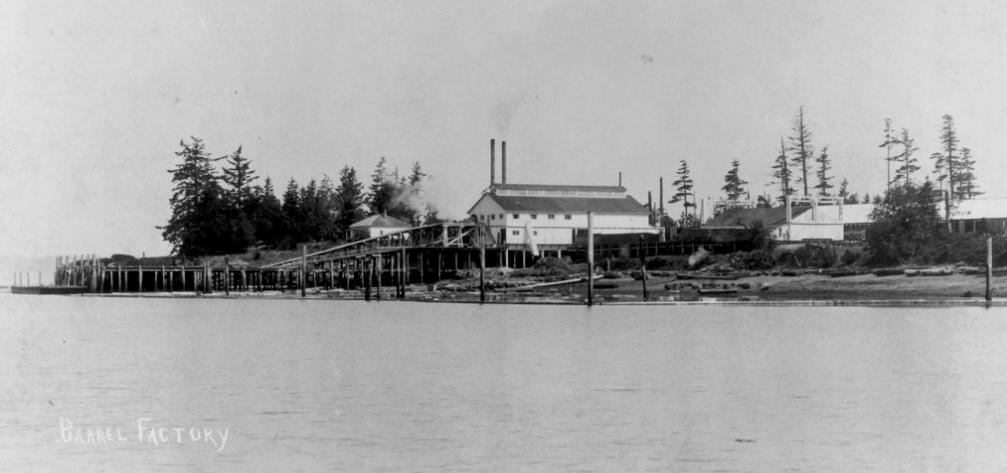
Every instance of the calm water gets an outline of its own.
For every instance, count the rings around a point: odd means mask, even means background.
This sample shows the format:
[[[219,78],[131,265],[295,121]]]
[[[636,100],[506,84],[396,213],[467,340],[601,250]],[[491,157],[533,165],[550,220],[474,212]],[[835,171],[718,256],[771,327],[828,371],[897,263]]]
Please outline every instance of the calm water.
[[[857,471],[1000,471],[1007,463],[1007,311],[1001,309],[740,308],[710,307],[515,307],[381,302],[116,299],[0,295],[0,463],[6,471],[248,471],[510,471],[533,472],[584,471]],[[118,433],[108,443],[62,442],[78,427],[85,442],[87,428]],[[149,428],[166,427],[168,440],[155,445],[138,432],[138,418]],[[222,449],[204,440],[226,429],[229,436]]]

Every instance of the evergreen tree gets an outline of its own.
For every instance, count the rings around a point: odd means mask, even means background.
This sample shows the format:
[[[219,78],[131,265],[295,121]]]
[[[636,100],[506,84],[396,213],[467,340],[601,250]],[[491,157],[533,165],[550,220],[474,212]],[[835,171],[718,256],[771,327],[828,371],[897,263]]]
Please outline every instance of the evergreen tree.
[[[252,184],[257,178],[254,171],[250,168],[250,161],[242,156],[242,148],[240,145],[235,152],[228,156],[221,178],[224,183],[228,185],[228,196],[232,203],[242,208],[250,200],[252,193]]]
[[[892,127],[892,122],[890,118],[886,118],[884,121],[885,126],[884,131],[884,141],[878,146],[886,149],[886,162],[887,166],[886,189],[890,188],[893,181],[891,173],[891,169],[893,158],[891,153],[892,147],[896,142],[897,138]]]
[[[849,196],[848,187],[848,180],[844,177],[840,184],[838,191],[838,195],[844,203],[850,203],[847,201]]]
[[[423,179],[427,174],[422,171],[421,165],[419,161],[415,161],[412,166],[410,175],[408,180],[408,184],[414,186],[419,185]]]
[[[675,193],[669,203],[675,203],[682,202],[683,207],[682,220],[684,222],[690,221],[690,215],[689,208],[695,206],[694,182],[690,175],[690,171],[686,160],[680,160],[680,167],[677,172],[677,178],[672,184],[675,188]],[[696,219],[693,215],[691,219]],[[691,196],[692,202],[689,201]]]
[[[943,189],[943,182],[947,179],[950,192],[950,195],[955,196],[955,163],[959,161],[958,150],[959,139],[956,131],[954,127],[953,116],[946,114],[942,117],[943,123],[940,136],[941,150],[932,154],[930,158],[934,160],[934,175],[938,183],[940,189]]]
[[[368,204],[371,214],[379,214],[388,212],[391,208],[397,192],[397,186],[395,181],[387,170],[387,162],[385,157],[381,157],[374,171],[371,176],[371,182],[368,195]]]
[[[731,167],[726,174],[724,178],[725,184],[722,189],[725,193],[728,200],[735,201],[740,199],[742,195],[746,193],[744,186],[749,183],[739,177],[739,169],[740,165],[739,160],[735,159],[732,163]]]
[[[783,137],[780,140],[780,154],[776,157],[773,167],[773,177],[776,183],[780,185],[780,195],[778,199],[781,203],[786,201],[786,197],[794,194],[794,190],[791,185],[792,178],[789,159],[786,152]]]
[[[965,199],[970,199],[982,194],[978,189],[974,167],[975,161],[969,148],[963,147],[961,150],[961,156],[958,165],[955,167],[956,171],[956,182],[958,186],[956,190],[956,198],[960,200]]]
[[[817,189],[820,196],[829,196],[829,189],[835,187],[829,182],[834,178],[828,174],[832,168],[827,146],[824,146],[820,154],[815,160],[818,165],[816,173],[818,180],[818,184],[814,187]]]
[[[175,153],[182,161],[169,171],[174,187],[170,200],[171,214],[166,225],[161,228],[163,238],[173,246],[172,254],[185,258],[224,253],[233,249],[229,228],[227,207],[224,202],[223,193],[212,165],[210,156],[205,150],[202,140],[191,136],[191,142],[180,141],[181,150]]]
[[[339,184],[336,189],[336,199],[337,207],[336,232],[342,236],[346,236],[351,225],[364,217],[363,205],[364,201],[363,185],[359,182],[355,169],[349,166],[344,166],[340,171],[339,180]]]
[[[797,182],[803,185],[803,195],[809,195],[808,180],[808,161],[813,160],[814,151],[810,141],[812,134],[805,121],[802,105],[792,127],[793,135],[789,139],[791,144],[790,149],[792,153],[792,162],[798,172]]]
[[[300,187],[292,177],[288,182],[287,187],[282,197],[282,204],[281,206],[284,218],[284,227],[285,231],[284,240],[288,245],[295,243],[307,241],[304,235],[305,231],[303,214],[300,204],[301,196]]]
[[[253,227],[256,240],[270,246],[277,246],[286,236],[284,216],[281,204],[275,193],[271,179],[267,176],[262,187],[256,186],[253,191],[253,209],[249,216]]]
[[[896,176],[893,183],[900,183],[904,186],[908,186],[912,178],[912,174],[920,169],[917,159],[913,157],[913,153],[919,149],[913,145],[914,139],[910,137],[908,130],[903,128],[900,136],[894,142],[902,146],[902,152],[893,157],[893,161],[897,162],[899,166],[896,171]]]
[[[927,181],[921,187],[911,183],[892,189],[885,200],[877,205],[871,215],[872,222],[868,227],[866,234],[871,262],[875,264],[901,264],[910,263],[923,256],[926,248],[932,245],[936,235],[939,235],[941,226],[931,182]]]

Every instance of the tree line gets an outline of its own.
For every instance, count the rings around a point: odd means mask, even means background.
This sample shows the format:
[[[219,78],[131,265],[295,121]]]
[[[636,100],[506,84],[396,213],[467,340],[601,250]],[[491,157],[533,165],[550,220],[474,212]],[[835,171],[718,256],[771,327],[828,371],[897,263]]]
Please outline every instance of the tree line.
[[[813,134],[808,125],[803,105],[794,117],[790,136],[780,138],[779,148],[771,164],[771,185],[777,189],[775,195],[763,194],[756,196],[756,206],[771,207],[774,202],[783,203],[788,196],[830,196],[840,198],[845,204],[868,203],[880,204],[886,197],[880,193],[872,197],[867,193],[860,195],[848,191],[849,181],[843,177],[837,189],[834,183],[836,179],[828,146],[823,146],[819,152],[812,143]],[[978,186],[975,171],[975,158],[969,148],[961,144],[952,115],[944,114],[939,134],[940,148],[930,156],[933,168],[932,174],[924,177],[924,182],[937,181],[927,187],[939,191],[947,190],[953,200],[971,199],[982,194]],[[886,152],[887,175],[885,196],[895,188],[907,188],[917,181],[921,166],[915,154],[918,150],[907,128],[896,131],[891,119],[885,118],[881,146]],[[684,227],[697,226],[695,185],[687,161],[681,160],[673,186],[674,191],[670,203],[682,203],[683,210],[679,224]],[[726,201],[750,200],[750,193],[745,187],[749,182],[741,178],[739,161],[735,158],[724,176],[723,195]]]
[[[173,246],[173,255],[190,258],[202,256],[243,252],[253,245],[269,248],[286,249],[307,241],[346,241],[350,225],[370,215],[385,214],[416,225],[437,220],[437,210],[424,201],[422,186],[428,176],[418,161],[413,163],[408,176],[400,176],[397,168],[390,171],[386,158],[381,157],[370,177],[370,183],[366,190],[354,167],[345,165],[340,169],[337,183],[324,174],[321,180],[311,179],[302,185],[290,178],[281,198],[277,197],[272,180],[268,177],[260,181],[240,146],[232,153],[218,157],[211,156],[200,138],[191,137],[190,142],[180,141],[180,150],[175,153],[179,161],[169,172],[174,187],[169,202],[171,214],[165,226],[161,227],[163,238]]]

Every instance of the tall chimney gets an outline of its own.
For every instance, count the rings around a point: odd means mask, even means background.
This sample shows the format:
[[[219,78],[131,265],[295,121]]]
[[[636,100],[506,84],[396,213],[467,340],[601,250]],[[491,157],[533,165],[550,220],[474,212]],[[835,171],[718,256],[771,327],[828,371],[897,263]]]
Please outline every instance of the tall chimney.
[[[619,171],[618,178],[618,186],[621,187],[622,187],[622,171]]]
[[[491,139],[491,173],[490,177],[492,181],[490,182],[491,186],[495,184],[495,139]]]
[[[502,140],[501,143],[501,183],[506,185],[507,181],[506,150],[506,142]]]
[[[659,177],[659,184],[660,187],[659,192],[659,218],[663,219],[664,213],[664,207],[663,182],[663,177]]]
[[[655,219],[654,214],[652,202],[652,191],[648,190],[647,199],[647,207],[649,214],[649,224],[653,224]]]

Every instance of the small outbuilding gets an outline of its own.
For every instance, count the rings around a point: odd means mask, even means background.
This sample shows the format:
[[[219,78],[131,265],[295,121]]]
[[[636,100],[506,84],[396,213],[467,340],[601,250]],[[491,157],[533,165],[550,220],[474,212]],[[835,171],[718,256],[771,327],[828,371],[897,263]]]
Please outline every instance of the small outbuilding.
[[[378,214],[366,218],[354,223],[350,227],[351,238],[355,240],[370,238],[406,230],[412,227],[412,225],[397,218],[387,216],[387,214]]]

